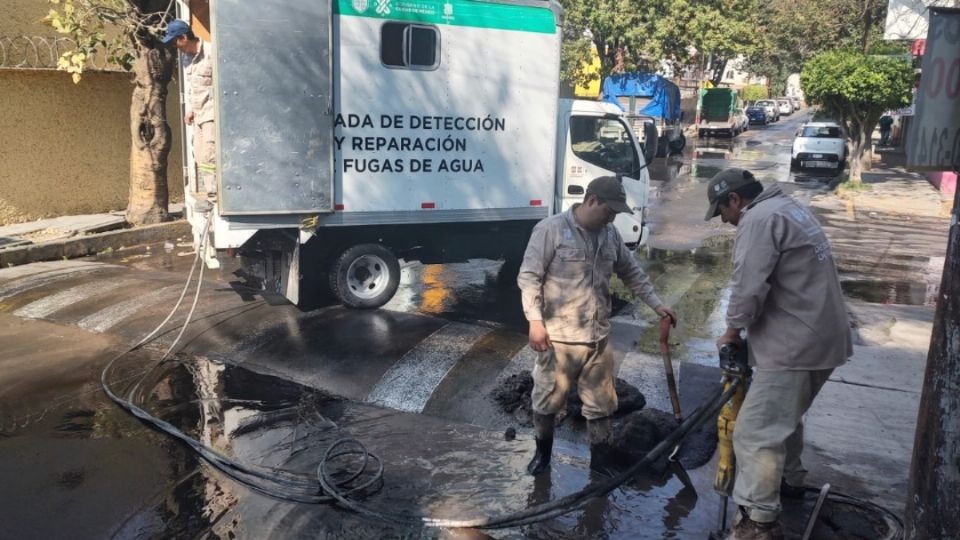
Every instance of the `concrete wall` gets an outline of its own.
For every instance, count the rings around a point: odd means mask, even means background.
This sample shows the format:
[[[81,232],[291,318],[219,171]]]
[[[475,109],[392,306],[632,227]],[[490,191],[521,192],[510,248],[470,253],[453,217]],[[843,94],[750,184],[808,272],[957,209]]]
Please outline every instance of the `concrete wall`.
[[[73,84],[68,74],[52,70],[5,69],[0,66],[0,225],[52,216],[102,212],[125,209],[129,186],[129,162],[130,144],[129,111],[132,88],[131,75],[117,72],[87,72],[79,84]],[[47,0],[1,0],[4,6],[0,18],[0,36],[53,36],[56,32],[40,22],[51,7]],[[175,82],[170,88],[167,107],[173,138],[168,170],[171,200],[183,200],[178,87]]]

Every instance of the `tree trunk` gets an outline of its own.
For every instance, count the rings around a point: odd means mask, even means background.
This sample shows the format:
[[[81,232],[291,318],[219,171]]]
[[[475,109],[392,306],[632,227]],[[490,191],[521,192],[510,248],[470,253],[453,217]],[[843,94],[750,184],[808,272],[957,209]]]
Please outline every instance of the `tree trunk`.
[[[849,177],[849,181],[854,184],[858,184],[862,183],[862,171],[869,170],[870,148],[870,137],[861,127],[853,131],[854,135],[850,145],[851,150],[849,160],[850,173]]]
[[[168,197],[167,174],[168,156],[171,145],[171,130],[166,121],[166,99],[168,86],[172,77],[174,64],[174,54],[167,48],[150,49],[141,47],[133,68],[135,88],[132,95],[130,124],[131,132],[130,187],[126,219],[130,223],[136,225],[156,223],[168,220]]]

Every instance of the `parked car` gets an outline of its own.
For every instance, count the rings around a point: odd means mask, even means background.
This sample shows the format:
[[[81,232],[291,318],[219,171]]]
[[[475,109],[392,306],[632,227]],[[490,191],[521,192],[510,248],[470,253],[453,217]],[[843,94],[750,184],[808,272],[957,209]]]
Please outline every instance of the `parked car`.
[[[757,105],[752,105],[745,110],[750,124],[768,125],[771,121],[766,110],[762,107]]]
[[[756,106],[762,107],[766,112],[768,117],[769,122],[776,122],[780,120],[779,104],[774,100],[760,100],[755,103],[755,107]]]
[[[843,168],[846,157],[846,147],[843,129],[838,124],[831,122],[813,122],[802,125],[797,132],[792,146],[791,167],[796,169],[810,168],[833,169],[838,171]]]
[[[778,98],[776,101],[778,105],[779,111],[781,115],[791,115],[794,111],[793,105],[791,101],[787,98]]]
[[[791,102],[795,111],[801,110],[802,106],[802,102],[800,98],[796,97],[790,97]]]
[[[738,132],[742,133],[749,129],[749,119],[744,108],[737,108],[734,112],[734,116],[736,120],[738,128]]]

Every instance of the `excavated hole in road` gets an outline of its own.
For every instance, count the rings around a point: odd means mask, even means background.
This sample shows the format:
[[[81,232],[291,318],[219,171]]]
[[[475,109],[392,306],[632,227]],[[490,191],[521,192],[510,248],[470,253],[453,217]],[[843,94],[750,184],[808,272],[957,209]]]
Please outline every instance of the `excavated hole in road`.
[[[613,416],[613,446],[616,451],[618,464],[625,468],[639,460],[650,450],[671,433],[678,425],[672,413],[655,409],[647,409],[645,396],[636,388],[618,377],[615,382],[619,405],[617,412]],[[531,371],[524,371],[504,379],[499,386],[492,391],[491,396],[503,412],[513,416],[521,426],[532,427],[531,392],[534,384]],[[717,446],[716,423],[709,421],[688,435],[680,447],[677,457],[686,468],[693,469],[709,462]],[[574,424],[577,431],[585,431],[586,419],[581,415],[582,405],[575,387],[569,393],[565,411],[558,415],[558,423],[569,422]],[[662,471],[665,465],[662,461],[653,468],[657,471]]]

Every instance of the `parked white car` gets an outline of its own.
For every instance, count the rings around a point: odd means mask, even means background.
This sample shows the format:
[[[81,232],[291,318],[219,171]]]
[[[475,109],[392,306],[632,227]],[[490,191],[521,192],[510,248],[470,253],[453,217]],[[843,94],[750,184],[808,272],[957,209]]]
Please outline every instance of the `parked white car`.
[[[801,126],[797,133],[792,147],[791,164],[792,168],[816,168],[840,170],[843,168],[846,156],[845,138],[842,127],[832,122],[811,122]]]
[[[744,132],[749,130],[749,119],[744,108],[739,108],[735,110],[735,116],[737,120],[737,128],[740,133]]]
[[[779,111],[781,115],[790,115],[794,112],[794,108],[792,103],[790,99],[784,98],[779,98],[775,101],[777,101],[779,107]]]

